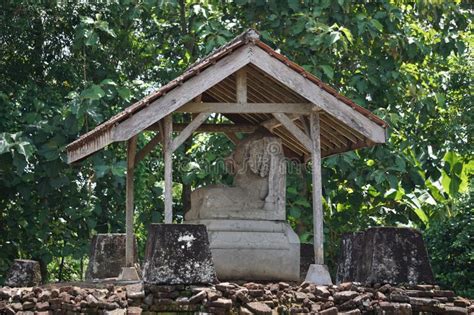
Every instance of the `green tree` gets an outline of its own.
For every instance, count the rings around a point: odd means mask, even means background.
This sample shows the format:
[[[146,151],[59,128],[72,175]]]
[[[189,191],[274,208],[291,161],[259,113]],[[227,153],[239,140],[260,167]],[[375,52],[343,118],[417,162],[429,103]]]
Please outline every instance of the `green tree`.
[[[2,2],[0,19],[0,199],[0,279],[14,257],[30,257],[41,260],[45,275],[49,267],[49,279],[77,279],[81,277],[91,235],[100,232],[116,232],[124,230],[124,145],[112,145],[75,166],[65,164],[65,145],[180,73],[190,64],[250,26],[259,29],[264,40],[359,104],[376,113],[390,123],[389,140],[386,145],[327,158],[323,166],[325,221],[328,263],[334,265],[340,233],[378,225],[408,225],[423,229],[456,216],[459,203],[473,173],[472,48],[472,8],[465,2],[395,2],[386,0],[361,4],[348,0],[262,1],[239,0],[231,3],[213,0],[198,3],[172,0],[90,4],[62,2]],[[174,195],[177,221],[181,221],[189,190],[204,184],[230,181],[229,177],[217,166],[210,171],[208,167],[230,152],[232,144],[223,135],[200,135],[176,152]],[[136,229],[141,247],[146,237],[145,224],[162,220],[163,164],[159,147],[139,165],[136,171]],[[311,188],[309,175],[303,171],[288,178],[288,218],[305,242],[312,242]],[[143,146],[153,135],[146,133],[139,137],[139,146]],[[175,120],[184,122],[190,117],[180,116]]]

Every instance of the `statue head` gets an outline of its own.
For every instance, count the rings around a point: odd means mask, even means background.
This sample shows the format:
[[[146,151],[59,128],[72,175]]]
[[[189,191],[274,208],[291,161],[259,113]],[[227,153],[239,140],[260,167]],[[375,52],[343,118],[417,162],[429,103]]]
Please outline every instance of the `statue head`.
[[[268,177],[272,158],[284,158],[282,147],[281,140],[267,132],[257,131],[254,133],[249,135],[236,146],[233,153],[226,159],[227,164],[232,174],[242,176],[246,174],[253,174],[263,178]]]

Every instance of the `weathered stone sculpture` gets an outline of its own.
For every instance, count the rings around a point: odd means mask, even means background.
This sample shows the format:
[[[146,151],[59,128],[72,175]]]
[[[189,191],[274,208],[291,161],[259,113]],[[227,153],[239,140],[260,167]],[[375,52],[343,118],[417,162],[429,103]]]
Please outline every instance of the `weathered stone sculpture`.
[[[117,278],[126,264],[125,257],[125,244],[126,238],[125,234],[114,233],[116,234],[100,234],[94,235],[91,243],[91,247],[88,267],[87,268],[85,278],[87,280],[113,278]],[[136,261],[136,243],[134,249],[135,258],[134,261]]]
[[[204,225],[175,224],[151,224],[148,230],[148,234],[143,271],[143,279],[145,283],[160,284],[208,284],[217,282],[216,274],[209,248],[208,236]]]
[[[191,194],[191,210],[186,213],[186,220],[201,219],[219,219],[223,218],[244,219],[285,220],[285,190],[286,168],[280,139],[273,137],[265,137],[261,134],[254,134],[246,139],[236,147],[235,151],[227,160],[229,168],[235,176],[233,187],[223,186],[208,186],[197,189]]]
[[[364,232],[350,233],[344,234],[342,238],[341,255],[337,272],[337,282],[353,281],[371,285],[377,283],[401,284],[400,283],[418,284],[422,283],[433,284],[434,280],[426,249],[420,232],[416,230],[408,228],[399,228],[381,227],[379,228],[371,228]]]
[[[6,276],[5,283],[6,286],[15,287],[31,287],[40,285],[42,279],[41,274],[40,265],[38,261],[30,260],[16,259],[13,263],[8,272]]]
[[[245,139],[237,145],[233,153],[227,160],[234,178],[234,184],[230,187],[221,185],[202,187],[194,191],[191,196],[191,208],[184,217],[187,222],[205,224],[208,230],[211,249],[217,273],[218,279],[279,280],[299,280],[299,239],[286,222],[285,208],[286,196],[286,166],[280,139],[259,131]]]

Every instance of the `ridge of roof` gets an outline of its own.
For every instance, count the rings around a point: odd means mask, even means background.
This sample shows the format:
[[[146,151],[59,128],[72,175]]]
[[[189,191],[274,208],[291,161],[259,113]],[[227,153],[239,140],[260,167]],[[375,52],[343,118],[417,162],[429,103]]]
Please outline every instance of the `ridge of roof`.
[[[66,150],[72,150],[80,146],[85,142],[96,138],[106,132],[111,128],[147,106],[171,90],[175,88],[224,57],[230,54],[236,49],[251,42],[256,45],[270,55],[311,81],[316,85],[339,100],[384,128],[388,126],[386,122],[367,109],[358,105],[348,98],[340,94],[333,88],[282,54],[277,52],[272,48],[260,40],[260,34],[256,30],[249,28],[227,43],[201,58],[187,68],[182,74],[143,98],[129,106],[122,111],[113,116],[90,131],[84,134],[77,139],[66,146]]]

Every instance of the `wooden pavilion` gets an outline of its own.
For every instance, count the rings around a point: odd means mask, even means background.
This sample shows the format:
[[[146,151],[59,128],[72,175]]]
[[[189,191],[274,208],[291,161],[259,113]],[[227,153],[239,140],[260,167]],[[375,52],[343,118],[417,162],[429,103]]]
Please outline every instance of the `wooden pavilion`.
[[[386,142],[387,124],[369,111],[357,105],[290,60],[261,41],[257,32],[250,29],[189,67],[183,74],[100,125],[67,146],[68,164],[79,161],[114,142],[127,142],[126,215],[126,260],[128,268],[133,265],[132,245],[133,239],[133,178],[134,168],[158,143],[163,145],[165,171],[164,177],[165,223],[172,223],[172,154],[194,132],[224,132],[234,143],[239,140],[234,134],[253,132],[256,128],[263,127],[282,140],[285,155],[305,161],[312,159],[315,264],[323,266],[323,220],[321,178],[321,158]],[[172,114],[176,112],[192,113],[194,118],[188,125],[173,124]],[[155,131],[156,135],[148,144],[137,150],[137,136],[143,131]],[[213,113],[219,113],[228,118],[231,124],[205,124],[206,119]]]

